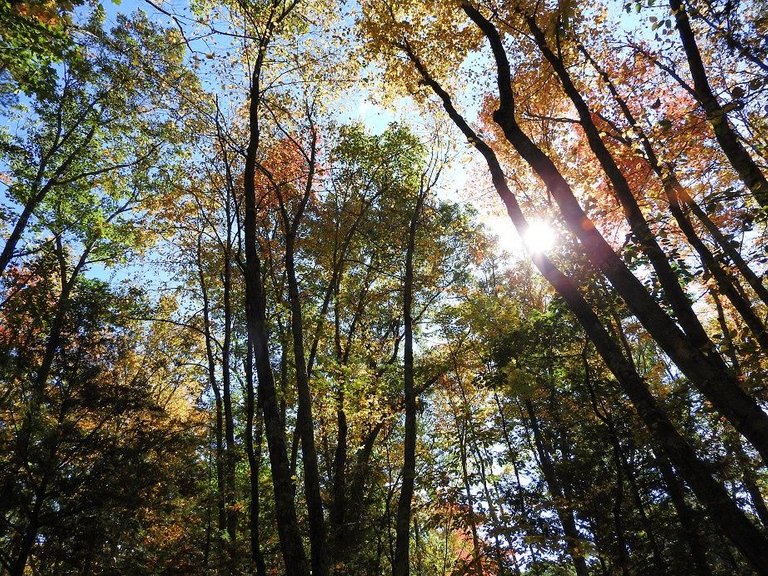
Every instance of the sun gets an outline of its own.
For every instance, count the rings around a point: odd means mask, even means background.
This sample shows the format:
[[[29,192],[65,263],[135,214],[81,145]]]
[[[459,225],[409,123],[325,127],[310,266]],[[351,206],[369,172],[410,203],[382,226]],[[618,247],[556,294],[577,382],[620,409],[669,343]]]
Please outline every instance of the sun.
[[[556,239],[555,233],[551,226],[545,222],[540,220],[531,220],[529,224],[528,228],[523,235],[523,241],[529,252],[536,254],[543,253],[549,250],[554,246]]]
[[[529,220],[527,231],[521,236],[517,233],[508,216],[496,215],[486,217],[484,223],[496,238],[499,246],[519,256],[526,252],[530,254],[540,254],[552,249],[557,242],[557,236],[553,228],[545,220],[533,219]]]

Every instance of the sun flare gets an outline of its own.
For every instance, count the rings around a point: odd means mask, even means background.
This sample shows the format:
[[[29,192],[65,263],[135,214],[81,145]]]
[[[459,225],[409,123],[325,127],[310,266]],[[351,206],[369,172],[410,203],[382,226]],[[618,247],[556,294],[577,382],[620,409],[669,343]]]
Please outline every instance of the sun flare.
[[[547,251],[553,247],[556,239],[554,230],[545,222],[536,220],[530,222],[528,228],[523,236],[523,240],[526,247],[531,253],[542,253]]]

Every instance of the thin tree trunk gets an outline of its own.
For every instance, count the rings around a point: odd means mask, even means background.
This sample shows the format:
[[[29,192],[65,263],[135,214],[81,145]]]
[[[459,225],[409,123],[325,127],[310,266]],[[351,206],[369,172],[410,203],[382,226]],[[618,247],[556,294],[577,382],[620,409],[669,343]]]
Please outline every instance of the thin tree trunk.
[[[693,566],[698,576],[711,576],[712,573],[706,557],[706,547],[702,541],[691,507],[686,503],[682,484],[677,477],[665,456],[659,455],[657,459],[661,473],[674,506],[683,531],[683,536],[687,543],[691,554]]]
[[[615,423],[608,412],[602,412],[599,407],[597,397],[592,386],[588,358],[588,347],[585,347],[581,355],[585,374],[585,383],[588,389],[593,411],[598,418],[607,428],[611,444],[618,477],[617,481],[622,483],[622,476],[626,477],[634,502],[642,523],[643,529],[649,540],[654,564],[654,572],[659,575],[666,574],[665,564],[654,531],[647,514],[633,468],[627,460],[619,438]]]
[[[623,502],[624,484],[622,474],[620,469],[617,465],[615,482],[616,492],[613,505],[613,513],[618,553],[618,560],[623,576],[629,576],[627,547],[623,524]]]
[[[469,510],[469,522],[473,545],[472,555],[475,574],[480,575],[482,574],[480,543],[475,515],[474,498],[472,494],[472,488],[467,465],[466,435],[466,422],[459,423],[458,415],[455,415],[455,421],[457,425],[460,462],[465,493]]]
[[[346,516],[349,522],[348,534],[355,534],[359,529],[362,522],[365,483],[368,478],[369,466],[376,440],[384,427],[384,421],[379,421],[369,432],[366,436],[357,455],[349,484],[349,495],[348,500],[349,504]],[[355,543],[348,538],[343,542],[345,550],[353,547]]]
[[[346,524],[346,516],[347,508],[346,504],[347,492],[346,465],[347,443],[348,428],[346,414],[344,408],[344,394],[342,389],[337,394],[337,407],[336,414],[338,438],[333,460],[333,506],[331,512],[331,523],[334,527],[335,533],[333,551],[340,550],[345,547],[344,543],[347,537]]]
[[[304,342],[302,312],[294,259],[294,240],[295,228],[286,235],[286,266],[291,317],[291,330],[293,337],[293,346],[298,395],[297,427],[301,440],[305,495],[309,517],[312,575],[326,576],[328,572],[325,525],[320,487],[320,478],[314,434],[314,426],[311,408],[312,400],[304,351]],[[297,215],[295,222],[295,227],[301,215]]]
[[[226,528],[226,498],[227,490],[224,473],[224,462],[225,458],[224,443],[223,405],[220,387],[216,375],[216,364],[210,314],[210,304],[207,283],[204,275],[202,261],[202,250],[201,241],[203,235],[199,235],[197,245],[197,256],[198,278],[203,304],[203,325],[209,383],[214,394],[215,408],[215,424],[216,460],[215,464],[217,489],[216,498],[218,516],[217,521],[217,529],[222,533]],[[220,559],[224,552],[221,539],[217,538],[217,549]]]
[[[582,353],[582,361],[584,369],[584,382],[588,391],[593,412],[602,423],[606,426],[612,445],[616,475],[616,494],[613,509],[614,522],[618,549],[618,559],[623,576],[629,576],[627,545],[623,525],[623,504],[624,488],[623,471],[624,463],[618,438],[613,421],[600,409],[592,382],[591,373],[588,360],[588,347],[586,344]]]
[[[611,92],[629,124],[640,139],[650,165],[663,184],[665,193],[670,201],[671,210],[676,205],[682,205],[683,211],[690,210],[707,231],[727,259],[729,259],[762,301],[768,306],[768,290],[759,277],[751,268],[731,242],[688,193],[675,175],[674,166],[668,163],[662,166],[648,137],[640,128],[628,105],[606,72],[602,70],[583,44],[579,44],[578,48],[596,70]],[[693,244],[679,216],[673,213],[690,243]],[[683,223],[688,220],[686,215],[682,220]]]
[[[226,441],[225,460],[225,468],[227,489],[226,508],[227,530],[229,538],[227,545],[228,551],[227,560],[230,565],[230,572],[234,570],[235,554],[234,549],[237,536],[238,509],[237,505],[236,482],[237,451],[235,441],[235,426],[232,401],[230,356],[231,356],[232,309],[231,302],[231,264],[229,251],[225,250],[224,256],[223,285],[223,292],[224,332],[222,348],[222,377],[225,437]]]
[[[668,258],[659,245],[635,198],[628,182],[605,145],[593,120],[591,111],[573,82],[560,54],[556,55],[549,46],[543,31],[538,26],[534,17],[526,16],[526,20],[537,45],[558,76],[565,92],[576,109],[590,147],[611,184],[616,198],[623,210],[627,221],[634,236],[649,259],[668,300],[686,334],[699,347],[710,349],[714,348],[692,308],[689,300],[681,286]]]
[[[347,535],[346,523],[347,519],[347,476],[346,471],[348,426],[344,404],[345,400],[344,381],[337,383],[336,405],[337,440],[333,458],[332,471],[332,482],[333,502],[330,515],[330,520],[333,527],[333,554],[339,559],[343,561],[347,547],[346,543]],[[337,362],[341,365],[345,364],[341,347],[341,336],[340,315],[338,299],[338,283],[332,290],[334,302],[333,318],[334,334],[334,345]]]
[[[685,212],[684,207],[694,212],[717,242],[761,299],[768,304],[768,292],[760,280],[718,229],[687,193],[676,177],[672,165],[662,167],[648,137],[640,129],[629,107],[605,72],[600,69],[584,47],[580,45],[580,50],[599,73],[617,102],[629,124],[634,127],[636,133],[641,140],[649,165],[660,180],[669,204],[670,210],[688,242],[697,253],[704,267],[710,271],[720,287],[742,317],[763,349],[768,351],[768,333],[763,322],[726,272],[709,249],[700,238]]]
[[[470,519],[473,538],[473,545],[475,553],[473,558],[478,576],[482,574],[481,549],[474,506],[474,497],[471,492],[467,464],[468,459],[467,448],[468,443],[478,466],[481,485],[492,527],[495,533],[495,555],[498,566],[497,568],[499,576],[506,574],[500,534],[505,534],[508,542],[512,542],[512,535],[508,526],[504,526],[500,520],[497,508],[488,486],[488,479],[486,471],[486,461],[491,461],[490,455],[479,447],[470,405],[463,382],[458,373],[458,367],[454,362],[454,370],[462,402],[460,411],[449,398],[459,432],[459,443],[462,468],[462,475],[471,512]],[[505,422],[502,415],[502,430],[509,446]],[[497,501],[501,501],[497,491]],[[517,469],[516,465],[513,461],[513,466]],[[497,404],[500,408],[497,397]]]
[[[614,435],[616,442],[617,456],[627,478],[628,483],[645,532],[648,538],[654,563],[654,570],[656,574],[666,574],[665,563],[662,556],[660,547],[656,538],[654,529],[649,519],[636,478],[633,467],[628,463],[618,442],[618,437]]]
[[[768,507],[763,496],[758,484],[758,479],[755,474],[756,465],[745,451],[740,438],[729,431],[725,432],[725,444],[733,455],[742,473],[742,482],[744,487],[749,495],[755,512],[763,525],[768,527]]]
[[[261,392],[255,393],[255,388],[253,364],[253,353],[251,344],[249,341],[247,352],[245,368],[246,382],[246,423],[245,438],[247,455],[249,466],[250,496],[249,521],[251,557],[256,567],[256,576],[266,576],[266,566],[260,543],[260,491],[259,480],[261,465],[261,446],[262,428],[261,419],[256,412],[256,406],[261,404],[261,399],[256,397]]]
[[[27,563],[37,537],[40,523],[40,515],[44,498],[43,494],[39,493],[35,493],[35,501],[30,514],[29,522],[23,535],[20,543],[19,550],[10,568],[9,576],[24,576]]]
[[[416,235],[427,190],[423,186],[419,191],[410,221],[407,240],[403,286],[404,350],[404,389],[405,427],[401,493],[398,502],[396,524],[396,546],[393,567],[393,576],[409,576],[409,531],[413,493],[415,481],[416,451],[416,398],[414,382],[413,343],[413,322],[412,311],[414,287],[414,255],[416,244]]]
[[[285,251],[284,256],[290,314],[290,325],[298,400],[297,419],[295,432],[301,442],[302,461],[304,474],[304,490],[308,513],[312,575],[327,576],[328,570],[326,531],[320,485],[320,477],[311,404],[312,400],[309,378],[309,368],[305,354],[304,324],[299,287],[296,272],[296,240],[305,210],[313,193],[317,146],[317,136],[309,108],[306,115],[310,125],[310,147],[308,155],[304,150],[300,150],[307,164],[307,173],[303,193],[294,214],[289,214],[289,207],[282,191],[283,184],[274,180],[273,175],[264,167],[258,167],[269,180],[278,201],[285,237]]]
[[[261,73],[270,37],[262,38],[251,80],[249,110],[249,143],[247,148],[243,183],[245,207],[244,220],[246,321],[249,340],[253,347],[254,359],[259,385],[260,395],[272,475],[275,504],[275,514],[285,571],[291,576],[309,576],[309,571],[299,529],[294,500],[294,486],[288,462],[284,429],[270,361],[266,315],[266,304],[257,239],[257,210],[255,180],[257,155],[260,139],[259,114]],[[272,31],[275,23],[277,7],[273,4],[270,11],[268,32]]]
[[[61,123],[50,149],[44,155],[38,168],[38,172],[32,187],[32,191],[0,255],[0,276],[2,276],[13,257],[16,247],[22,236],[34,211],[43,201],[51,190],[74,162],[78,159],[85,148],[92,140],[96,132],[96,126],[91,127],[83,139],[67,156],[56,169],[51,177],[43,185],[42,181],[48,162],[67,140],[73,136],[73,131],[77,124],[62,135]],[[84,121],[84,115],[91,111],[93,107],[88,107],[79,118]]]

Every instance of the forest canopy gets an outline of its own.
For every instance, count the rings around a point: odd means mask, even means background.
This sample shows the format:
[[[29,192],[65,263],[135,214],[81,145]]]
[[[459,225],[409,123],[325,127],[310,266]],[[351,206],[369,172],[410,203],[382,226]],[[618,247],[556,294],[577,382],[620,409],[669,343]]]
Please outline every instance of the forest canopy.
[[[768,4],[763,0],[637,0],[593,3],[475,0],[134,0],[0,1],[0,575],[484,576],[768,575]]]

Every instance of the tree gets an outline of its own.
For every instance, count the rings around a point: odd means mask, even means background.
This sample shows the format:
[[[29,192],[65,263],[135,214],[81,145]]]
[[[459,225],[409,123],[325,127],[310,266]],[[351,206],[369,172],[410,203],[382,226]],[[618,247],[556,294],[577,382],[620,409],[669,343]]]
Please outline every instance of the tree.
[[[3,31],[0,37],[0,75],[10,77],[10,83],[3,79],[0,85],[0,94],[4,96],[15,91],[16,86],[28,94],[34,93],[43,96],[49,95],[53,87],[51,80],[56,76],[52,65],[72,56],[71,35],[71,11],[82,2],[54,2],[42,1],[22,2],[7,0],[0,5],[0,19],[3,23]]]
[[[142,295],[133,289],[117,295],[103,282],[79,277],[72,287],[67,316],[59,322],[58,349],[44,382],[38,379],[39,364],[48,347],[50,326],[57,321],[55,299],[58,262],[50,255],[30,264],[29,272],[6,280],[6,289],[16,289],[22,293],[3,308],[3,324],[17,326],[19,330],[3,332],[3,380],[6,384],[2,407],[5,446],[2,480],[2,564],[9,574],[24,574],[27,564],[50,573],[118,569],[130,564],[136,573],[153,573],[156,563],[169,563],[177,551],[164,552],[161,543],[149,542],[143,552],[132,557],[127,546],[140,546],[139,530],[156,530],[168,520],[153,515],[140,519],[134,514],[140,503],[151,508],[167,500],[167,514],[183,514],[183,498],[190,499],[196,488],[196,469],[191,466],[186,479],[176,475],[175,458],[193,458],[197,442],[197,414],[189,402],[196,392],[196,374],[177,370],[164,347],[186,346],[193,357],[195,346],[188,340],[173,345],[170,333],[146,330],[133,319],[142,316]],[[111,558],[99,551],[125,548]],[[22,282],[22,287],[7,286],[11,282]],[[175,455],[169,462],[166,453]]]
[[[152,169],[160,169],[158,158],[161,146],[179,143],[179,126],[175,122],[183,106],[169,100],[169,88],[157,84],[158,74],[169,74],[179,85],[171,89],[194,89],[194,81],[182,65],[180,48],[168,39],[174,37],[173,33],[149,22],[145,15],[138,14],[133,20],[121,16],[120,26],[111,33],[102,29],[104,13],[96,9],[86,24],[82,43],[77,49],[91,52],[94,57],[86,62],[74,58],[65,63],[60,83],[52,87],[49,98],[34,100],[25,119],[26,126],[14,137],[5,135],[0,144],[6,153],[11,175],[5,183],[10,204],[21,209],[19,215],[8,218],[13,224],[0,256],[0,274],[4,272],[17,254],[25,233],[37,218],[43,227],[51,210],[65,203],[75,220],[84,217],[81,211],[96,203],[94,189],[103,189],[115,205],[132,183],[136,196],[147,196],[151,181],[143,177]],[[135,64],[157,49],[157,67],[138,68]],[[111,89],[116,83],[124,88],[118,92]],[[35,250],[37,246],[29,245],[21,251]]]

